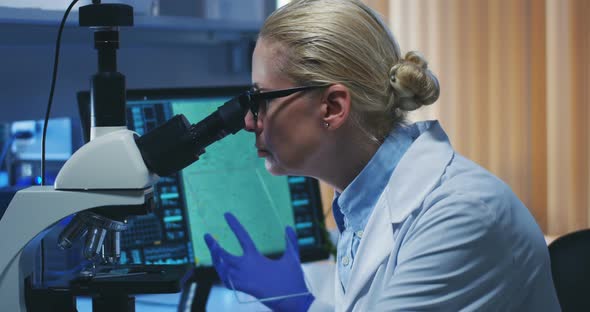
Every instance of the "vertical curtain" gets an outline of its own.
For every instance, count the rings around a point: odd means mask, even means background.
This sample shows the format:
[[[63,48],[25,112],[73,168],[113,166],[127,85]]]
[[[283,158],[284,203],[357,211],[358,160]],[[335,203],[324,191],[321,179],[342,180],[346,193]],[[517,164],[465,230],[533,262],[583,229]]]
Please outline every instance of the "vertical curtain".
[[[590,185],[589,181],[590,171],[590,139],[588,125],[590,114],[590,2],[585,0],[571,0],[553,1],[547,0],[546,8],[547,12],[547,52],[547,85],[546,89],[547,103],[547,169],[548,191],[547,195],[548,213],[548,229],[550,233],[560,234],[566,231],[590,227]]]
[[[509,185],[530,210],[544,232],[549,235],[559,235],[590,226],[590,131],[587,126],[590,116],[590,0],[366,0],[389,24],[403,51],[419,50],[429,61],[429,66],[438,77],[441,85],[441,97],[435,104],[411,114],[411,120],[439,119],[456,150],[494,173]],[[325,209],[329,209],[331,194],[330,189],[323,184]]]
[[[403,51],[420,50],[430,62],[430,68],[438,75],[441,86],[441,96],[436,105],[410,115],[413,120],[436,118],[440,120],[456,150],[494,173],[508,183],[525,204],[529,207],[542,227],[546,226],[546,200],[532,195],[546,192],[546,183],[534,184],[533,167],[546,156],[545,141],[534,141],[533,137],[544,130],[545,124],[533,122],[531,115],[545,110],[546,101],[533,101],[534,92],[544,89],[544,82],[536,81],[534,86],[532,69],[538,70],[544,67],[543,61],[530,58],[539,51],[533,51],[533,45],[543,46],[531,34],[544,29],[543,10],[532,8],[542,1],[512,0],[430,0],[414,1],[394,0],[389,2],[388,19]],[[533,154],[533,149],[542,152]]]

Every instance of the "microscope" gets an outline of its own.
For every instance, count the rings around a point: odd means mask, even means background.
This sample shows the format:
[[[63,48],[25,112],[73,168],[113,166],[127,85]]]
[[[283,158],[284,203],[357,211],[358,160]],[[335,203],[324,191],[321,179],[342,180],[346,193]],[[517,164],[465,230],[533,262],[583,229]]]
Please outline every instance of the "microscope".
[[[61,169],[53,186],[34,186],[17,191],[0,220],[0,245],[3,249],[0,255],[0,310],[7,311],[75,310],[75,295],[98,292],[109,283],[97,281],[94,269],[88,269],[77,275],[77,280],[89,281],[78,285],[39,291],[39,284],[43,289],[43,256],[41,244],[49,229],[67,217],[75,215],[54,243],[61,248],[68,248],[85,235],[83,253],[85,257],[93,262],[116,265],[120,256],[120,239],[127,226],[125,221],[129,216],[149,213],[154,208],[153,186],[161,176],[165,176],[184,168],[197,160],[207,146],[229,134],[234,134],[244,128],[244,120],[250,101],[242,95],[227,102],[202,121],[191,125],[183,115],[177,115],[158,128],[142,136],[126,129],[125,90],[125,77],[117,71],[116,52],[119,42],[118,27],[133,25],[133,7],[121,4],[101,4],[98,0],[79,8],[79,25],[94,28],[94,41],[98,56],[98,72],[91,78],[91,140],[74,153]],[[127,291],[127,286],[113,288],[107,301],[124,300],[121,304],[126,310],[134,311],[134,302],[125,301],[129,298],[118,293]],[[113,307],[118,311],[117,303],[98,303],[93,301],[93,309]],[[52,297],[62,297],[62,305],[51,307],[47,293]],[[164,271],[160,270],[158,278],[165,281]],[[146,286],[144,290],[153,292],[156,286]],[[179,280],[182,276],[182,272],[172,277]],[[145,275],[134,280],[140,284]]]

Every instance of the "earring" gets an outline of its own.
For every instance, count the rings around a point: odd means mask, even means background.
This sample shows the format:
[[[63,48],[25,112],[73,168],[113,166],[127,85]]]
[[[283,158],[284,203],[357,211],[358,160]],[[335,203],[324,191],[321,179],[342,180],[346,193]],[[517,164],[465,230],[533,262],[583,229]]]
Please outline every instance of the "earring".
[[[331,125],[327,122],[324,122],[324,126],[327,130],[330,126]]]

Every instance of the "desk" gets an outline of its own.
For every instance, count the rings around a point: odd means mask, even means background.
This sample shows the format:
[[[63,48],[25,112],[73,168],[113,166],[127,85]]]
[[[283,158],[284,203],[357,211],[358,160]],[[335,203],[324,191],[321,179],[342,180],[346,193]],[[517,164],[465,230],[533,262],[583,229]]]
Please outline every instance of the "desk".
[[[233,292],[220,285],[214,285],[211,291],[207,305],[207,311],[241,311],[248,312],[271,311],[260,303],[255,303],[241,304],[236,301]],[[162,294],[138,295],[135,297],[136,307],[136,311],[141,312],[177,312],[180,296],[179,292],[174,294]],[[90,297],[77,298],[77,307],[79,312],[92,312],[92,301]],[[248,295],[243,294],[244,298]]]
[[[335,264],[333,260],[327,260],[303,264],[302,267],[307,279],[315,296],[325,302],[332,302],[334,293],[334,280]],[[232,291],[219,284],[213,286],[207,304],[207,311],[236,311],[251,312],[270,311],[267,307],[258,302],[243,304],[237,302]],[[176,292],[175,294],[161,294],[139,295],[135,296],[136,302],[136,311],[141,312],[176,312],[181,294]],[[77,307],[79,312],[92,312],[92,299],[87,297],[77,298]],[[240,298],[252,298],[244,293]]]

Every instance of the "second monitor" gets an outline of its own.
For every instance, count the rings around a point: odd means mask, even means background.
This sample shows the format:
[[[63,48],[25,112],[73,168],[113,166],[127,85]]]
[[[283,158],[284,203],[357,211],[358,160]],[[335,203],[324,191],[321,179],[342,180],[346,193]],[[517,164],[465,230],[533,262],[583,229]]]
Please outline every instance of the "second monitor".
[[[270,175],[265,168],[263,159],[258,158],[253,134],[241,131],[209,146],[197,162],[178,173],[167,177],[162,177],[155,187],[157,209],[153,215],[135,217],[129,221],[131,227],[123,234],[121,262],[125,263],[162,264],[195,263],[197,267],[211,267],[211,257],[202,237],[209,232],[230,252],[239,255],[242,250],[223,217],[224,212],[232,212],[245,227],[261,252],[270,256],[281,254],[285,247],[284,227],[288,225],[295,228],[303,261],[323,259],[328,256],[319,187],[316,180],[304,177],[288,176],[279,177]],[[246,90],[247,86],[231,87],[128,90],[127,95],[127,126],[141,135],[150,131],[176,114],[184,114],[192,124],[200,121],[232,97]],[[89,92],[82,92],[77,95],[86,138],[89,132]]]

